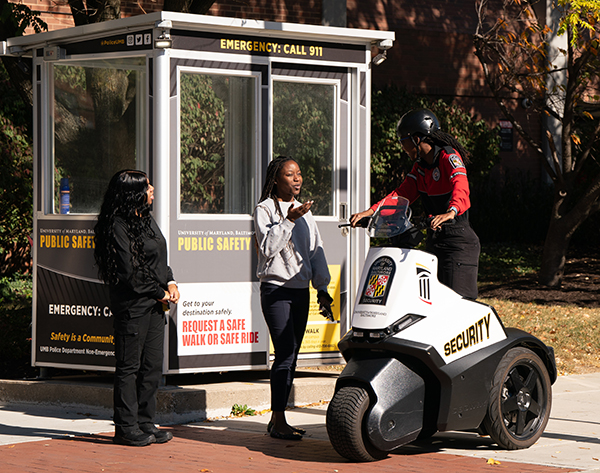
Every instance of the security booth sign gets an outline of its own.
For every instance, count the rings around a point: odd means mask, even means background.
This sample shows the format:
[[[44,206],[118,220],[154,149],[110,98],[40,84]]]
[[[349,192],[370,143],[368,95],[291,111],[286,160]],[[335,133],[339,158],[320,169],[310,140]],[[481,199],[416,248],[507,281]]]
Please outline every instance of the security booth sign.
[[[36,238],[37,268],[35,311],[37,315],[37,322],[35,328],[36,349],[35,358],[37,362],[48,364],[60,364],[110,368],[114,365],[114,339],[111,322],[112,316],[108,303],[108,292],[107,287],[97,281],[97,275],[93,271],[94,231],[87,221],[73,220],[68,222],[44,221],[38,222]]]
[[[165,307],[164,374],[269,368],[273,352],[260,304],[260,283],[256,277],[257,259],[252,214],[259,199],[268,163],[276,155],[289,155],[298,161],[305,179],[300,200],[313,200],[312,212],[319,227],[331,275],[330,288],[334,321],[320,315],[315,291],[311,288],[310,310],[299,365],[343,363],[336,344],[349,327],[351,303],[355,298],[358,272],[369,243],[362,235],[340,231],[337,224],[368,205],[371,56],[392,46],[395,34],[388,32],[242,20],[167,12],[156,13],[9,39],[0,48],[6,55],[31,56],[33,63],[34,119],[34,284],[32,365],[92,370],[114,370],[113,320],[107,287],[100,280],[94,261],[94,226],[110,177],[121,169],[139,169],[147,173],[156,193],[152,213],[167,241],[169,262],[181,293],[179,304]]]

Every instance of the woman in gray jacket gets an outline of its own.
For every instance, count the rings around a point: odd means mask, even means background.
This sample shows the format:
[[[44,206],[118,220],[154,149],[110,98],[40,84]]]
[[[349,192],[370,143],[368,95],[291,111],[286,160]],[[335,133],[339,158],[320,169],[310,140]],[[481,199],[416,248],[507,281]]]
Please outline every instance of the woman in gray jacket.
[[[271,437],[288,440],[300,440],[305,432],[288,424],[284,414],[293,382],[298,355],[306,327],[309,309],[309,286],[310,282],[318,292],[319,303],[329,311],[332,300],[327,291],[330,276],[318,228],[310,210],[313,201],[301,203],[296,200],[300,193],[302,185],[302,176],[298,163],[290,157],[279,156],[269,164],[266,180],[260,200],[254,211],[254,220],[258,250],[258,267],[257,274],[261,282],[261,306],[274,345],[275,357],[271,370],[271,403],[272,417],[268,427]]]

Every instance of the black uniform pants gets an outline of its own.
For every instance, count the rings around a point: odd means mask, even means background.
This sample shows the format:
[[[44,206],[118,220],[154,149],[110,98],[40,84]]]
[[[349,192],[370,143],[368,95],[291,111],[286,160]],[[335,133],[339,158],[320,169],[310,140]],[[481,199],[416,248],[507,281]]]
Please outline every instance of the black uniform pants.
[[[114,322],[116,367],[114,383],[114,422],[117,429],[124,434],[138,428],[139,424],[152,423],[155,415],[156,407],[156,397],[162,373],[164,330],[165,325],[164,313],[158,304],[148,313],[140,317],[116,316]]]
[[[274,360],[271,370],[270,382],[271,392],[271,410],[277,412],[283,412],[286,407],[293,383],[298,355],[305,331],[308,317],[309,305],[309,289],[290,289],[268,283],[261,283],[261,305],[274,347]]]
[[[480,251],[480,244],[479,239],[468,222],[444,225],[439,233],[428,230],[426,249],[438,257],[438,278],[440,282],[448,286],[465,298],[476,299],[478,294],[477,283],[478,266]]]

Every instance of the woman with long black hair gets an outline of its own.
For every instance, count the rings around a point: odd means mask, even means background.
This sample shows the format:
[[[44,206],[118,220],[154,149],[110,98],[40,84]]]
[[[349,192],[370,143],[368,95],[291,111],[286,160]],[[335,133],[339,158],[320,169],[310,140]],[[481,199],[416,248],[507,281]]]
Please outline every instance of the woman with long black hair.
[[[309,287],[311,283],[317,291],[319,303],[329,313],[332,300],[327,291],[330,276],[318,228],[310,210],[313,201],[301,203],[297,200],[302,186],[302,175],[298,163],[290,157],[279,156],[269,164],[266,179],[260,200],[254,211],[254,220],[258,253],[258,265],[257,274],[261,283],[261,306],[273,342],[275,359],[271,369],[271,404],[272,416],[268,426],[271,437],[288,440],[300,440],[305,432],[288,424],[285,415],[285,411],[293,382],[298,355],[306,327],[309,309]]]
[[[469,222],[470,194],[466,168],[464,162],[468,162],[468,153],[453,136],[441,130],[438,118],[428,109],[418,109],[409,112],[402,116],[397,125],[397,134],[404,150],[414,162],[413,168],[397,189],[365,211],[352,215],[350,222],[355,227],[360,219],[373,215],[382,201],[393,196],[403,196],[412,203],[421,196],[424,209],[432,219],[427,234],[426,250],[438,256],[438,279],[464,297],[472,299],[477,299],[477,278],[480,242]],[[452,226],[444,224],[452,221]]]
[[[108,186],[95,228],[95,247],[94,254],[100,277],[109,286],[110,306],[114,320],[116,368],[114,382],[114,415],[115,431],[114,442],[122,445],[141,446],[169,441],[172,437],[172,432],[158,429],[154,423],[157,391],[162,374],[163,346],[165,319],[163,304],[178,303],[179,293],[171,269],[167,264],[167,251],[166,242],[157,224],[150,214],[150,208],[154,198],[154,189],[145,173],[135,170],[123,170],[113,175]]]

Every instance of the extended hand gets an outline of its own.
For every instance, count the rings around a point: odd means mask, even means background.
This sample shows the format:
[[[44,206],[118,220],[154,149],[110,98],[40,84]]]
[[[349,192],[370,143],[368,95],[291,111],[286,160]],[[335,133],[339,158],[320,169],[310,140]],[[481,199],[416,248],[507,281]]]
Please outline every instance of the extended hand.
[[[304,215],[309,211],[314,201],[308,201],[297,207],[291,206],[288,211],[287,218],[288,219],[293,222],[298,218],[302,217]]]

